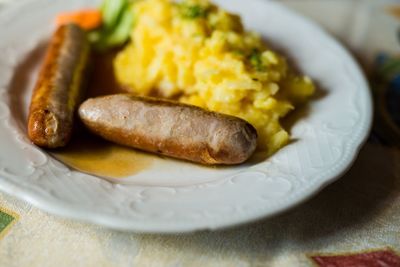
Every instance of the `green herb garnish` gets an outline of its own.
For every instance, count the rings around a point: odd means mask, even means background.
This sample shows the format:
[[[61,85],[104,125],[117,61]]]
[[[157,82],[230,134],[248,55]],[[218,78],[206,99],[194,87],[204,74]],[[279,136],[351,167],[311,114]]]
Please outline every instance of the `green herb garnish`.
[[[180,14],[185,18],[192,19],[200,18],[204,18],[207,16],[208,10],[206,7],[201,7],[203,6],[193,4],[193,5],[187,3],[183,3],[179,5],[180,10]]]
[[[261,54],[261,52],[257,49],[253,49],[253,50],[249,56],[249,61],[253,68],[254,68],[258,71],[262,71],[265,70],[265,67],[262,61]]]

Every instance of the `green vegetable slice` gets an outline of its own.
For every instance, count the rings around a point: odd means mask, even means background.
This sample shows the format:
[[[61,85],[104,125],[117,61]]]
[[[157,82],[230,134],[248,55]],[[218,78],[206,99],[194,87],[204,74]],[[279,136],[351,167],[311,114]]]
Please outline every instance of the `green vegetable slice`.
[[[105,29],[111,30],[117,24],[121,14],[128,4],[128,0],[104,0],[104,1],[101,7],[101,10],[103,18],[103,25]]]
[[[103,52],[109,49],[123,45],[129,38],[130,33],[133,25],[133,6],[129,0],[105,0],[102,5],[101,9],[103,17],[103,25],[100,29],[93,31],[89,33],[89,39],[92,43],[94,48],[98,51]]]
[[[130,33],[132,28],[133,20],[133,14],[129,9],[125,9],[123,13],[120,20],[116,26],[112,31],[100,33],[100,37],[97,41],[95,46],[98,50],[103,51],[109,48],[119,46],[126,42],[129,38]]]

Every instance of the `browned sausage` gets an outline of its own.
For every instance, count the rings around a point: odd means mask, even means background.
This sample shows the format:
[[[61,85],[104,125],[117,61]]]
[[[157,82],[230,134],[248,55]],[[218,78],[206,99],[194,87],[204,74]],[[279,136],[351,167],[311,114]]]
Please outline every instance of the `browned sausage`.
[[[28,135],[32,142],[42,147],[53,148],[65,146],[69,140],[72,132],[74,114],[81,101],[85,84],[84,82],[89,63],[90,53],[90,45],[85,32],[78,26],[73,24],[70,24],[59,27],[52,37],[41,71],[32,96],[28,121]]]
[[[207,111],[197,107],[153,98],[144,98],[126,94],[117,94],[89,99],[80,106],[79,113],[80,118],[90,131],[112,142],[151,152],[204,164],[238,164],[247,160],[255,150],[257,142],[257,133],[254,127],[245,121],[235,117]]]

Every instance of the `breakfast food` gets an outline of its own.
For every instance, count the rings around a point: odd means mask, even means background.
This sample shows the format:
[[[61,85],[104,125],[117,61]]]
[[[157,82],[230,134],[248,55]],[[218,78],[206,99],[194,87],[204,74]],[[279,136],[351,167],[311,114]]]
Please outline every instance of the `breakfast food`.
[[[79,109],[79,116],[87,128],[94,133],[99,135],[105,139],[116,143],[151,152],[209,165],[224,164],[238,164],[247,160],[255,150],[257,143],[257,133],[253,126],[241,119],[231,116],[208,111],[194,106],[153,98],[138,97],[130,94],[117,94],[89,99],[82,104]]]
[[[245,31],[239,16],[231,14],[206,0],[105,0],[99,10],[87,9],[61,14],[57,17],[58,29],[54,35],[32,97],[28,125],[29,138],[37,145],[48,148],[64,147],[68,142],[72,133],[74,114],[82,100],[89,63],[91,46],[99,55],[104,52],[117,53],[113,63],[113,72],[119,89],[129,90],[130,94],[120,94],[94,98],[86,101],[79,107],[79,114],[82,122],[90,131],[111,142],[151,152],[208,165],[226,165],[243,163],[258,149],[270,156],[288,142],[290,136],[279,121],[298,105],[307,101],[316,89],[310,78],[295,73],[285,58],[269,48],[257,34]]]
[[[74,115],[76,110],[82,99],[84,89],[86,72],[87,72],[90,58],[90,45],[85,32],[79,26],[72,24],[69,24],[59,27],[53,36],[42,68],[32,96],[28,121],[28,133],[30,140],[39,146],[50,148],[55,148],[65,146],[69,140],[72,132]]]
[[[262,42],[261,37],[256,34],[244,31],[240,16],[231,14],[205,0],[186,0],[182,1],[158,0],[138,0],[133,3],[131,8],[135,21],[132,28],[130,42],[117,56],[114,63],[114,72],[119,82],[129,88],[132,93],[144,96],[154,95],[165,98],[176,99],[181,102],[198,106],[213,111],[231,115],[244,119],[253,125],[259,134],[258,148],[272,154],[288,142],[289,135],[279,121],[299,104],[306,101],[314,92],[314,85],[310,78],[296,74],[288,64],[285,58],[272,50]]]

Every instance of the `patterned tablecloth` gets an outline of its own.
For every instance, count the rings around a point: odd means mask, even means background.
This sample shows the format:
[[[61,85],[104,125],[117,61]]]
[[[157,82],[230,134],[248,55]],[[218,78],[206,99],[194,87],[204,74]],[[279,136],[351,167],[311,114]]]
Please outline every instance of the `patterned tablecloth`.
[[[284,0],[283,3],[314,19],[350,48],[365,68],[371,83],[377,104],[374,130],[351,170],[341,179],[304,204],[274,218],[222,231],[177,235],[158,235],[125,233],[54,217],[8,195],[0,193],[0,266],[59,266],[271,266],[330,266],[335,267],[350,266],[357,267],[400,266],[400,61],[400,3],[395,1]]]

